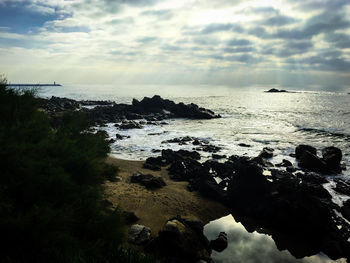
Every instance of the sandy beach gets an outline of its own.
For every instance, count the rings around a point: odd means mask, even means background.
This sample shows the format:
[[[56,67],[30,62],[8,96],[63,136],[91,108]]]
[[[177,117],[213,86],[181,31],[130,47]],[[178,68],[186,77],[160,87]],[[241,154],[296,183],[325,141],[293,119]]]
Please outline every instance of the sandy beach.
[[[112,157],[107,157],[107,163],[115,165],[119,167],[119,171],[118,176],[122,179],[117,182],[105,182],[105,192],[108,200],[115,206],[120,206],[123,210],[134,212],[140,219],[137,223],[151,228],[153,235],[156,235],[168,219],[174,216],[179,215],[193,219],[198,219],[205,223],[230,214],[229,209],[219,203],[201,196],[198,192],[191,192],[186,189],[188,182],[178,182],[170,180],[166,168],[164,168],[160,171],[153,171],[142,168],[144,161],[133,161],[117,159]],[[151,174],[155,176],[161,176],[167,184],[165,187],[155,190],[149,190],[138,184],[130,183],[130,176],[137,171],[146,174]]]

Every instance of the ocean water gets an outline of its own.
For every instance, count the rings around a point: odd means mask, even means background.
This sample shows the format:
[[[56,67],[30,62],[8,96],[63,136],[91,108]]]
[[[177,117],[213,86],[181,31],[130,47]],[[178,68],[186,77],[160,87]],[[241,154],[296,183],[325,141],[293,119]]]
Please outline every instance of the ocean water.
[[[238,89],[222,86],[123,86],[119,87],[111,86],[64,86],[62,87],[47,87],[39,90],[39,95],[44,97],[57,96],[79,99],[93,99],[112,100],[121,103],[131,103],[132,98],[141,99],[145,96],[151,96],[158,94],[175,102],[194,103],[214,111],[222,116],[222,118],[209,120],[197,120],[177,119],[167,120],[168,125],[146,125],[144,129],[120,130],[111,123],[102,128],[108,132],[111,138],[115,138],[116,133],[130,136],[130,138],[116,141],[112,146],[112,153],[115,157],[133,160],[142,160],[159,154],[151,151],[170,148],[175,149],[181,148],[191,150],[194,145],[181,145],[161,142],[178,137],[189,136],[209,140],[211,144],[223,147],[219,154],[257,156],[263,147],[271,147],[275,149],[275,156],[270,162],[278,164],[283,158],[295,162],[295,159],[288,156],[294,152],[297,145],[302,144],[308,144],[316,147],[319,151],[326,146],[338,146],[343,152],[343,159],[346,164],[350,164],[350,95],[343,93],[317,92],[273,93],[263,93],[268,88]],[[212,154],[201,152],[203,159],[209,158]],[[350,168],[344,172],[345,177],[350,177]],[[239,146],[242,142],[251,147]]]
[[[119,103],[131,103],[132,98],[142,99],[145,95],[150,97],[157,94],[177,102],[194,103],[220,114],[223,118],[208,120],[198,120],[176,119],[166,120],[167,125],[147,125],[142,129],[120,130],[111,123],[106,126],[97,128],[107,131],[111,138],[115,138],[116,133],[131,137],[123,140],[118,140],[112,144],[112,155],[118,158],[134,160],[144,160],[149,157],[160,155],[152,151],[171,148],[175,150],[182,149],[193,150],[193,144],[183,145],[161,142],[178,137],[189,136],[207,140],[212,144],[223,148],[218,154],[229,156],[233,154],[252,156],[257,156],[263,147],[270,147],[275,149],[275,156],[270,161],[275,164],[287,159],[296,165],[295,159],[289,156],[298,144],[308,144],[317,147],[319,156],[323,147],[330,146],[339,147],[343,153],[343,162],[347,165],[347,169],[340,177],[350,181],[350,95],[342,93],[297,91],[292,93],[263,93],[270,88],[258,87],[247,89],[240,89],[224,86],[106,86],[74,86],[41,88],[38,95],[45,97],[56,96],[78,99],[113,100]],[[213,258],[218,262],[229,263],[236,257],[242,259],[236,262],[267,262],[334,262],[324,255],[318,255],[302,259],[296,259],[286,251],[279,251],[271,238],[267,235],[256,233],[248,233],[243,226],[235,222],[231,215],[208,224],[205,229],[206,236],[215,239],[221,230],[227,232],[229,237],[229,248],[221,253],[213,253]],[[340,205],[349,197],[338,194],[332,190],[334,175],[328,177],[330,182],[323,186],[333,195],[333,201]],[[204,160],[211,158],[211,153],[200,152]],[[241,143],[250,145],[242,148]],[[241,236],[240,241],[235,236]]]

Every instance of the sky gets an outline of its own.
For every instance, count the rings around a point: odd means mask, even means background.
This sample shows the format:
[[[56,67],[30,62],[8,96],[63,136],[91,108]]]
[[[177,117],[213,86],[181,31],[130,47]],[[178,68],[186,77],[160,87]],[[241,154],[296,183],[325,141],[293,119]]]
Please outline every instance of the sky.
[[[64,84],[137,84],[194,85],[226,85],[231,87],[272,86],[295,87],[301,89],[317,89],[335,91],[350,91],[350,0],[344,0],[161,0],[0,0],[0,73],[5,74],[11,83],[41,83],[54,81]]]

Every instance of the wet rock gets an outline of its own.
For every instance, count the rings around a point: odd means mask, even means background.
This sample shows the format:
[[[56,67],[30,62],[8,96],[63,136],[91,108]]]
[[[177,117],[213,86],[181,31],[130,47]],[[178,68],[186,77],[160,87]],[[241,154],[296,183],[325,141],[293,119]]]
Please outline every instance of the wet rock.
[[[335,178],[334,181],[335,183],[336,181],[336,187],[333,189],[337,192],[345,195],[350,196],[350,182],[348,181],[343,180],[339,178]]]
[[[247,147],[247,148],[252,146],[244,143],[239,143],[238,146],[243,147]]]
[[[130,136],[123,135],[119,134],[116,134],[116,139],[121,140],[128,138],[130,138]]]
[[[172,163],[171,165],[168,169],[170,178],[173,180],[180,181],[188,181],[193,178],[200,176],[203,167],[202,166],[198,161],[191,159],[184,159],[182,160],[178,160]]]
[[[216,251],[221,252],[227,248],[228,244],[227,238],[227,234],[224,232],[220,232],[220,233],[217,239],[213,240],[210,241],[210,245],[212,249]]]
[[[298,145],[295,150],[295,158],[298,160],[302,157],[303,153],[307,151],[308,152],[316,156],[317,155],[317,151],[316,148],[313,147],[308,145]]]
[[[168,163],[172,163],[176,161],[181,160],[188,158],[195,160],[200,160],[201,158],[200,154],[198,152],[194,151],[190,151],[184,150],[174,151],[170,149],[165,149],[167,150],[162,150],[162,158],[166,160]]]
[[[135,214],[134,212],[124,211],[122,213],[122,217],[125,224],[129,225],[134,223],[138,221],[139,219]]]
[[[212,158],[215,159],[223,159],[227,157],[226,155],[212,154]]]
[[[268,159],[273,157],[273,155],[274,149],[268,147],[264,147],[262,151],[260,152],[259,157],[265,158]]]
[[[158,235],[150,244],[147,248],[149,251],[159,253],[169,259],[170,262],[196,262],[203,260],[206,262],[211,262],[210,256],[211,250],[209,242],[203,233],[203,225],[200,221],[184,219],[179,216],[168,220]]]
[[[301,155],[299,158],[299,163],[298,163],[300,167],[308,169],[315,172],[328,173],[330,172],[330,170],[325,162],[320,158],[307,150],[305,150]]]
[[[166,166],[168,164],[167,160],[163,159],[160,155],[159,157],[150,157],[146,159],[146,161],[143,166],[144,168],[149,169],[155,171],[160,171],[162,166]]]
[[[176,104],[175,102],[165,99],[162,99],[160,96],[156,95],[151,98],[146,97],[139,101],[135,99],[132,102],[132,107],[135,112],[144,113],[162,113],[167,112],[173,116],[179,118],[202,119],[209,119],[221,117],[210,110],[198,107],[196,104],[191,104],[185,105],[184,103],[180,103]]]
[[[147,227],[142,225],[137,224],[133,224],[135,225],[132,225],[129,231],[128,238],[128,242],[129,242],[136,245],[144,245],[148,243],[150,241],[151,237],[151,232],[150,228]]]
[[[202,151],[206,152],[215,153],[221,150],[222,148],[218,146],[207,144],[208,145],[202,144],[201,145],[201,146],[196,148],[196,150]]]
[[[142,125],[141,125],[138,123],[134,121],[125,121],[118,127],[121,129],[141,129],[143,128]]]
[[[293,167],[293,165],[289,160],[283,159],[281,163],[277,164],[276,163],[276,167]]]
[[[264,196],[270,193],[271,187],[270,183],[263,174],[263,169],[258,165],[247,162],[242,164],[237,170],[233,178],[229,183],[228,188],[228,194],[232,203],[238,207],[243,208],[249,208],[249,206],[254,205],[257,200],[261,200]]]
[[[322,153],[323,159],[327,165],[331,168],[335,168],[335,169],[340,167],[340,163],[342,159],[342,152],[339,148],[332,146],[331,147],[327,147],[322,150]]]
[[[153,175],[147,174],[136,173],[131,176],[131,183],[138,183],[144,186],[149,189],[154,189],[164,187],[166,184],[162,178],[160,177],[154,177]]]
[[[226,202],[227,200],[227,192],[223,190],[223,188],[219,185],[216,182],[213,178],[209,178],[205,180],[201,180],[199,184],[199,192],[204,196],[210,198],[214,200],[217,200],[221,202]]]

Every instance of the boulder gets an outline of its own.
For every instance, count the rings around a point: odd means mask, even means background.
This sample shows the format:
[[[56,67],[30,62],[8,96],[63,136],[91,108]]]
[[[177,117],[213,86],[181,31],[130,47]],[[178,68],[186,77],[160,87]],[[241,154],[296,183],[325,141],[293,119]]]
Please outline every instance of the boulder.
[[[196,262],[203,260],[206,262],[211,262],[210,259],[211,250],[209,242],[203,233],[203,225],[200,221],[184,219],[178,216],[168,220],[158,235],[150,244],[147,248],[151,251],[166,257],[171,262]]]
[[[122,135],[120,134],[116,134],[116,139],[121,140],[122,140],[126,138],[130,138],[130,136]]]
[[[316,148],[313,147],[308,145],[305,145],[301,144],[303,145],[298,145],[295,150],[295,157],[298,161],[306,150],[307,151],[312,154],[315,155],[317,155],[317,151]]]
[[[141,125],[138,123],[134,121],[125,121],[118,127],[121,129],[141,129],[143,128],[142,125]]]
[[[199,184],[199,192],[204,196],[210,198],[214,200],[217,200],[225,203],[227,200],[227,192],[218,184],[216,182],[213,178],[209,178],[205,180],[201,180]]]
[[[160,177],[154,177],[153,175],[149,174],[142,174],[137,172],[131,176],[131,183],[138,183],[144,186],[149,189],[153,189],[160,188],[166,185],[166,184],[162,178]]]
[[[228,244],[227,238],[227,234],[224,232],[220,232],[220,233],[217,239],[213,240],[210,241],[210,247],[214,250],[220,252],[221,252],[227,248]]]
[[[150,241],[151,237],[151,229],[145,226],[137,224],[133,224],[135,225],[132,225],[129,231],[128,238],[128,242],[129,242],[136,245],[144,245],[148,243]]]
[[[273,149],[269,147],[264,147],[262,151],[260,152],[259,157],[266,158],[266,159],[274,157],[273,156],[274,149]]]
[[[315,172],[325,173],[329,173],[331,171],[330,170],[326,163],[320,158],[307,150],[304,150],[299,158],[299,165],[300,167],[308,169]]]
[[[335,169],[340,167],[340,165],[342,158],[342,152],[339,148],[332,146],[331,147],[327,147],[322,150],[322,153],[323,159],[327,165],[331,168],[335,168]]]

